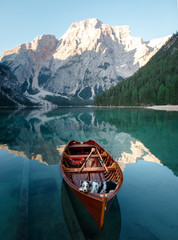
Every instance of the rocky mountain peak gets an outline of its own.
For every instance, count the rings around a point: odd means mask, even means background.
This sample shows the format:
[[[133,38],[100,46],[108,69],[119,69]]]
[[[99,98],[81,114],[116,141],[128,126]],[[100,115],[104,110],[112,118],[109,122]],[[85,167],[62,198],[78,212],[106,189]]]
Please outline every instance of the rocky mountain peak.
[[[123,25],[125,26],[113,26],[112,28],[120,42],[121,42],[126,39],[130,37],[130,27],[127,25]]]
[[[58,40],[52,34],[47,34],[39,36],[32,41],[18,46],[13,49],[5,51],[0,58],[1,63],[9,67],[17,78],[22,87],[23,92],[27,97],[35,99],[36,96],[44,95],[48,93],[53,94],[69,99],[87,99],[92,100],[96,95],[114,85],[120,80],[130,76],[148,61],[161,47],[169,38],[170,36],[161,39],[153,40],[149,42],[145,42],[139,37],[130,36],[130,26],[110,26],[101,22],[97,19],[93,18],[74,23],[69,28],[65,34]],[[36,101],[40,101],[38,96]]]
[[[81,54],[86,51],[90,51],[101,52],[105,51],[109,46],[111,44],[111,40],[118,43],[125,43],[125,39],[127,39],[130,35],[130,30],[129,26],[122,26],[112,27],[107,24],[103,24],[102,22],[95,18],[91,19],[89,19],[74,23],[71,26],[66,33],[62,36],[61,40],[61,44],[59,46],[56,50],[54,57],[58,59],[59,60],[64,60],[68,58],[69,56],[73,56],[77,54]]]
[[[55,47],[56,49],[56,46],[58,42],[58,41],[54,35],[50,34],[44,34],[46,35],[41,35],[36,37],[31,43],[30,49],[34,50],[35,51],[40,51],[42,49],[49,49],[47,50],[52,51]]]
[[[96,18],[91,18],[93,19],[88,19],[73,23],[69,29],[70,32],[73,28],[85,27],[84,28],[86,29],[91,28],[93,29],[94,28],[99,28],[103,23]]]
[[[41,35],[36,37],[32,42],[28,42],[17,46],[18,47],[12,48],[14,49],[6,50],[0,57],[0,62],[3,58],[3,62],[6,58],[6,55],[9,59],[9,55],[13,54],[17,54],[18,55],[24,52],[29,50],[36,51],[41,51],[49,49],[50,52],[52,50],[57,47],[55,46],[58,44],[59,40],[57,40],[55,36],[51,34],[44,34],[46,35]]]

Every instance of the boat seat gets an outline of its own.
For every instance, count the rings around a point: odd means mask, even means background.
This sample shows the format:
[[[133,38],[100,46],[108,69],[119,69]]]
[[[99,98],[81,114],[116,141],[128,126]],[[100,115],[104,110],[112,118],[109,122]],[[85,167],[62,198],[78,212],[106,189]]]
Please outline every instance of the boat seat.
[[[95,145],[87,144],[74,144],[68,147],[71,148],[95,148],[96,146]]]
[[[88,154],[84,154],[78,155],[74,154],[76,155],[70,155],[69,157],[73,159],[78,158],[87,158],[88,156]],[[93,158],[97,158],[100,157],[96,154],[93,154],[89,157]]]
[[[76,159],[81,158],[87,158],[88,156],[88,154],[81,154],[69,155],[66,153],[64,153],[64,157],[69,158],[69,157],[73,159],[76,158]],[[97,154],[93,154],[89,157],[92,158],[99,158],[99,155]],[[102,157],[106,157],[107,155],[106,151],[105,153],[104,151],[101,155]]]
[[[107,170],[103,167],[90,167],[82,168],[84,169],[80,172],[80,168],[68,168],[63,165],[64,172],[77,173],[81,173],[94,172],[104,172]],[[108,169],[110,171],[112,171],[116,169],[116,165],[114,164],[111,165],[113,166],[109,166]]]

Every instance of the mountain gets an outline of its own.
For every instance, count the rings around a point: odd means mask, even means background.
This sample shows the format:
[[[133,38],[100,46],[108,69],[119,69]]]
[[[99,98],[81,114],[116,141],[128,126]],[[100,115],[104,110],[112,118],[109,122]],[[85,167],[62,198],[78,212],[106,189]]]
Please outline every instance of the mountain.
[[[120,81],[134,74],[140,67],[145,65],[150,59],[160,48],[168,40],[170,36],[145,42],[141,38],[131,36],[129,26],[116,26],[112,27],[103,23],[97,19],[90,19],[78,22],[71,25],[67,32],[58,40],[55,36],[50,34],[39,36],[33,41],[18,46],[10,50],[5,51],[0,58],[1,64],[7,66],[17,78],[22,90],[24,97],[29,99],[34,104],[48,105],[52,102],[58,105],[65,105],[77,104],[86,103],[93,100],[95,96],[112,86],[116,85]]]
[[[107,90],[99,96],[96,97],[95,102],[96,105],[116,105],[114,106],[123,105],[132,105],[165,104],[178,104],[178,94],[177,96],[178,88],[178,32],[172,36],[172,37],[152,58],[146,65],[137,71],[134,75],[119,83],[115,86]]]
[[[31,106],[33,105],[29,99],[24,96],[22,91],[21,86],[18,81],[17,77],[12,73],[8,67],[1,65],[0,66],[0,106],[14,106],[19,105],[23,106],[24,104],[27,106]]]

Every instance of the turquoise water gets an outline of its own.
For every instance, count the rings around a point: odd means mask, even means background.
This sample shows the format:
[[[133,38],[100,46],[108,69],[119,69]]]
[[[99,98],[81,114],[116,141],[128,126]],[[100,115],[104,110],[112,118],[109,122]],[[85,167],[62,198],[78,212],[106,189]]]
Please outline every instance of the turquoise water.
[[[0,110],[0,117],[0,236],[0,240],[23,239],[37,240],[56,239],[134,239],[138,240],[147,239],[178,240],[178,234],[178,127],[178,112],[171,112],[135,109],[104,109],[82,108],[61,108],[50,111],[40,109],[32,110]],[[60,155],[64,146],[71,138],[82,142],[90,139],[94,139],[110,152],[119,163],[123,171],[124,179],[122,187],[114,201],[109,213],[106,217],[103,232],[99,230],[86,210],[64,184],[59,169]]]

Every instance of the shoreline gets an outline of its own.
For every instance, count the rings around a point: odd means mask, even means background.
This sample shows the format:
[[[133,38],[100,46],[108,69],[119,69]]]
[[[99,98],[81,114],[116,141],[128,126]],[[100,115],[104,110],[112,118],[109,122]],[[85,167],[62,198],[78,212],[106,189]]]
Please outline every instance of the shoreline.
[[[151,106],[147,106],[143,108],[155,110],[170,111],[178,111],[178,105],[155,105]]]
[[[167,111],[178,111],[178,105],[159,105],[147,106],[149,105],[141,106],[101,106],[91,105],[75,106],[69,105],[71,106],[59,106],[51,107],[47,106],[49,107],[43,106],[30,106],[18,107],[4,106],[0,106],[0,110],[8,109],[9,110],[13,109],[14,110],[20,110],[29,109],[33,110],[40,109],[44,109],[48,110],[60,108],[126,108],[124,109],[128,108],[145,109]]]
[[[134,108],[141,109],[154,110],[169,111],[178,111],[178,105],[154,105],[152,106],[93,106],[96,108]]]

